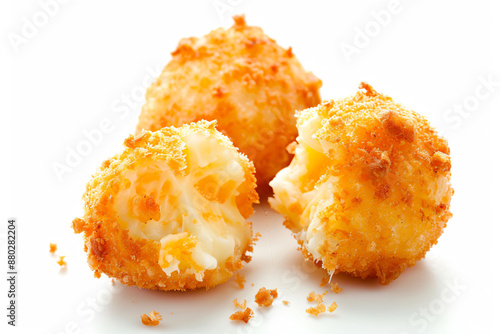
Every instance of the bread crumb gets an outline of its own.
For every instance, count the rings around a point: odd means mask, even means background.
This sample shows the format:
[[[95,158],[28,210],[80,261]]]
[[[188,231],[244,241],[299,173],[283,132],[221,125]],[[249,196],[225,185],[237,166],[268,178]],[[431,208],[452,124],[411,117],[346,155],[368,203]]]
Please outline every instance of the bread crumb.
[[[326,308],[324,304],[323,303],[319,303],[317,306],[313,307],[311,307],[307,309],[306,310],[307,313],[312,315],[317,316],[321,313],[325,312],[326,310]]]
[[[243,311],[237,311],[230,316],[230,320],[240,320],[246,322],[244,323],[248,323],[248,322],[254,315],[253,311],[249,308],[248,307]]]
[[[333,312],[336,310],[337,306],[336,302],[334,302],[328,307],[327,311],[328,309],[328,312],[332,313]]]
[[[311,302],[315,301],[320,303],[323,302],[323,297],[328,293],[326,292],[322,293],[324,294],[317,294],[314,292],[310,292],[308,296],[307,295],[307,299],[310,303]]]
[[[327,285],[329,281],[329,277],[324,277],[321,279],[320,286],[321,287],[322,287],[326,285],[326,283]]]
[[[156,311],[152,311],[149,316],[143,313],[141,316],[141,318],[143,325],[150,326],[157,326],[162,318],[162,316],[158,313]]]
[[[254,283],[251,283],[251,286],[254,286]]]
[[[269,290],[264,287],[261,287],[255,297],[255,301],[259,306],[263,306],[267,307],[273,304],[274,299],[278,297],[277,289],[271,290],[269,288]]]
[[[340,287],[339,287],[338,283],[330,283],[331,291],[337,294],[341,292],[343,289]],[[323,277],[320,283],[320,287],[322,287],[328,284],[330,279],[328,278],[330,277]]]
[[[53,243],[50,243],[50,253],[55,253],[57,249],[57,244]]]
[[[238,285],[240,289],[242,289],[244,288],[244,284],[246,281],[245,276],[243,275],[238,274],[240,273],[236,273],[236,275],[235,280]]]
[[[341,292],[342,291],[344,290],[342,288],[338,286],[338,283],[332,283],[331,286],[331,291],[337,294]]]
[[[235,298],[233,301],[233,303],[236,309],[237,308],[245,309],[247,305],[247,302],[245,298],[243,302],[244,303],[238,303],[237,299]]]
[[[111,281],[111,283],[114,287],[116,283],[116,282],[117,281],[113,278]]]
[[[61,266],[67,266],[67,264],[64,260],[65,256],[60,256],[59,259],[59,261],[57,261],[57,265],[58,264]]]
[[[284,300],[281,302],[285,305],[289,305],[291,303],[288,301]]]

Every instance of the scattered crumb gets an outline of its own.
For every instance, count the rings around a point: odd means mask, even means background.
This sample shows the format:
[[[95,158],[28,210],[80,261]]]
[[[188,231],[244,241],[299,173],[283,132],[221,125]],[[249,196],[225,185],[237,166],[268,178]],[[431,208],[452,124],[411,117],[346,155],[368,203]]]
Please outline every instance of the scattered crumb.
[[[50,253],[55,253],[57,249],[57,244],[53,243],[50,243]]]
[[[60,256],[59,259],[59,261],[57,261],[57,265],[58,264],[61,266],[67,266],[67,264],[64,260],[65,256]]]
[[[235,308],[239,308],[244,309],[246,308],[247,302],[245,298],[243,302],[244,303],[238,303],[237,299],[235,298],[233,301],[233,303],[235,307]]]
[[[251,286],[254,286],[254,283],[251,283]]]
[[[307,309],[306,310],[307,313],[312,315],[317,316],[321,313],[325,312],[326,310],[326,308],[324,304],[323,303],[319,303],[317,306],[313,307],[311,307]]]
[[[244,323],[248,323],[248,322],[254,315],[253,311],[249,308],[248,307],[243,311],[237,311],[233,314],[230,316],[230,320],[240,320],[246,322]]]
[[[238,274],[240,273],[236,273],[236,275],[235,280],[238,285],[240,289],[242,289],[244,288],[244,284],[246,281],[245,276],[243,275]]]
[[[339,293],[343,290],[342,288],[338,286],[338,283],[332,283],[331,286],[331,291],[337,294]]]
[[[264,287],[262,287],[255,296],[255,301],[259,306],[263,306],[267,307],[271,305],[272,305],[274,299],[278,297],[277,289],[271,290],[269,290]]]
[[[258,231],[255,235],[256,239],[257,238],[263,237],[262,236]]]
[[[334,302],[328,307],[327,311],[328,309],[328,312],[332,313],[333,312],[336,310],[337,306],[336,302]]]
[[[337,294],[341,292],[343,289],[340,287],[339,287],[338,283],[330,283],[331,291]],[[320,283],[320,287],[322,287],[328,284],[329,282],[329,277],[323,277]]]
[[[115,286],[116,282],[117,281],[113,278],[111,281],[112,285]]]
[[[289,305],[291,303],[288,301],[284,300],[281,302],[285,305]]]
[[[310,292],[308,296],[307,295],[307,299],[310,303],[311,302],[315,301],[320,303],[323,302],[323,297],[328,293],[326,292],[322,293],[324,294],[317,294],[314,292]]]
[[[321,287],[322,287],[329,283],[329,277],[324,277],[321,279],[320,286]]]
[[[158,313],[154,311],[152,311],[149,316],[143,313],[141,316],[142,323],[147,326],[157,326],[162,318],[162,316]]]

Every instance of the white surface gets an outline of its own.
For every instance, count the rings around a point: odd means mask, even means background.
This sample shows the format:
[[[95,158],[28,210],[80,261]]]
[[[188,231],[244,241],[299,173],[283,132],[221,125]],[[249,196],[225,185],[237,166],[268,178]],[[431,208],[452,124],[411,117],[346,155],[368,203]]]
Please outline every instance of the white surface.
[[[70,333],[73,323],[81,333],[193,332],[232,333],[301,332],[376,333],[498,333],[498,285],[497,281],[499,220],[493,209],[498,201],[498,143],[500,86],[495,87],[468,113],[461,114],[447,111],[455,105],[471,100],[484,77],[500,82],[500,73],[492,60],[498,59],[498,11],[487,1],[400,1],[400,10],[349,63],[340,50],[341,43],[352,43],[358,28],[363,29],[374,21],[371,11],[387,10],[389,1],[310,2],[229,0],[213,1],[71,1],[61,6],[42,28],[15,52],[7,38],[9,32],[20,34],[25,16],[29,20],[41,10],[38,1],[12,1],[2,3],[0,22],[3,30],[1,73],[9,73],[10,77],[2,75],[1,128],[1,262],[5,260],[5,220],[15,216],[19,222],[19,326],[14,329],[6,326],[3,312],[1,328],[9,333]],[[365,79],[381,92],[427,116],[448,138],[452,152],[454,197],[452,204],[453,217],[438,244],[427,257],[388,286],[343,276],[334,277],[345,291],[338,295],[328,294],[325,300],[338,302],[337,312],[314,318],[306,314],[308,291],[320,292],[319,281],[324,273],[304,263],[291,235],[281,224],[282,218],[267,207],[259,207],[251,220],[264,237],[257,244],[255,257],[241,272],[248,278],[245,290],[239,290],[233,280],[212,290],[181,293],[140,290],[132,287],[112,288],[108,278],[94,279],[86,264],[81,237],[73,234],[69,226],[72,219],[82,213],[81,197],[86,183],[101,161],[119,151],[123,139],[134,130],[142,101],[132,97],[131,107],[124,107],[129,94],[141,95],[154,74],[167,63],[180,38],[202,35],[219,26],[230,26],[233,13],[246,13],[248,24],[257,25],[284,47],[291,46],[303,65],[323,80],[322,97],[326,99],[354,94],[360,81]],[[86,139],[83,132],[98,128],[106,118],[113,127],[72,170],[58,179],[52,167],[54,162],[64,162],[69,148],[74,149]],[[277,301],[270,309],[259,309],[251,300],[260,286],[278,289],[279,295],[291,302],[288,307]],[[257,315],[248,325],[228,321],[234,298],[246,298]],[[141,325],[139,315],[154,310],[165,316],[159,327],[147,328]],[[58,254],[67,256],[68,270],[62,273],[47,249],[50,241],[58,243]],[[454,297],[446,290],[449,283],[463,286]],[[1,306],[6,303],[4,279],[0,283]],[[214,3],[228,10],[219,17]],[[431,309],[428,321],[419,313]]]

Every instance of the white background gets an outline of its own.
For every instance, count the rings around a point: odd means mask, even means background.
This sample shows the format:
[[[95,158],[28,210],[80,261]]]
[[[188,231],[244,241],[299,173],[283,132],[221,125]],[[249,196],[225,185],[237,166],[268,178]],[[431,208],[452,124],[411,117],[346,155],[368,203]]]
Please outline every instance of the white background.
[[[1,268],[6,268],[6,219],[12,217],[18,218],[18,328],[6,326],[6,280],[0,283],[1,327],[12,333],[210,332],[214,333],[319,332],[352,333],[498,333],[499,293],[497,277],[499,261],[498,179],[500,74],[493,61],[498,58],[499,12],[492,1],[460,1],[402,0],[383,27],[374,17],[390,7],[389,1],[272,1],[229,0],[187,1],[69,1],[52,9],[52,16],[47,19],[38,0],[18,1],[2,1],[0,15],[2,55],[1,68],[2,89],[0,126],[1,140]],[[324,273],[305,264],[290,233],[281,224],[282,218],[266,206],[257,207],[253,228],[264,235],[256,246],[255,258],[241,272],[248,278],[245,290],[239,290],[233,280],[208,291],[166,293],[119,286],[112,287],[108,278],[95,279],[87,266],[81,236],[72,234],[70,220],[82,214],[82,196],[86,182],[102,161],[118,152],[125,137],[134,131],[145,88],[167,62],[181,37],[200,36],[220,26],[230,27],[232,14],[245,13],[249,24],[260,26],[283,47],[291,46],[303,65],[323,80],[322,99],[330,99],[354,94],[360,81],[367,80],[374,88],[428,117],[448,139],[451,148],[454,195],[452,205],[453,216],[443,235],[427,257],[388,286],[343,276],[333,277],[345,290],[338,295],[328,294],[325,301],[339,304],[334,314],[325,314],[315,318],[306,314],[308,291],[322,292],[319,282]],[[63,175],[57,176],[53,164],[64,164],[70,150],[76,150],[86,139],[84,132],[96,131],[103,121],[111,124],[111,130]],[[252,299],[259,287],[277,288],[281,298],[291,301],[288,307],[277,301],[270,309],[258,309]],[[246,298],[257,316],[247,324],[229,321],[233,298]],[[157,310],[165,317],[156,329],[142,326],[139,314]],[[61,271],[48,251],[50,242],[58,243],[58,255],[66,255],[68,271]],[[341,47],[349,44],[358,47],[356,53],[347,58]],[[360,42],[359,32],[367,29],[371,37]],[[38,25],[27,36],[25,27],[29,23]],[[20,45],[11,42],[13,36],[25,38]],[[483,80],[496,82],[489,91]]]

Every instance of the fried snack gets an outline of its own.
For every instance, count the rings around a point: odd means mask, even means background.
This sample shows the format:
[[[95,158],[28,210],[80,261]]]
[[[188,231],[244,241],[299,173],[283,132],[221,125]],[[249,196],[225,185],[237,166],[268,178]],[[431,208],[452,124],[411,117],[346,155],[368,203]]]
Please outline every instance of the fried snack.
[[[234,25],[230,29],[219,28],[200,38],[185,38],[180,41],[177,48],[172,54],[172,58],[158,78],[148,89],[137,127],[137,134],[143,129],[154,131],[170,125],[177,126],[202,119],[211,120],[218,120],[219,130],[228,136],[236,146],[254,162],[256,168],[259,187],[263,186],[268,187],[269,182],[279,170],[290,162],[291,156],[284,148],[296,138],[297,132],[295,124],[294,111],[314,106],[320,102],[319,89],[322,82],[311,73],[305,71],[290,48],[286,50],[279,46],[258,27],[247,26],[243,16],[236,16]]]
[[[248,252],[252,251],[252,224],[244,220],[253,213],[252,204],[258,202],[255,186],[254,168],[251,162],[234,147],[228,138],[216,130],[216,122],[199,121],[179,128],[168,127],[156,132],[145,131],[139,135],[127,138],[124,143],[125,148],[122,153],[106,161],[88,184],[84,195],[85,211],[83,219],[77,218],[72,223],[76,233],[84,232],[85,250],[88,254],[88,262],[96,277],[104,273],[126,285],[135,285],[142,288],[168,290],[184,290],[202,287],[209,288],[224,282],[233,275],[233,271],[242,267],[242,261],[250,261]]]
[[[376,276],[381,284],[387,284],[398,277],[406,268],[414,265],[437,241],[451,215],[449,208],[453,190],[450,183],[450,171],[451,165],[447,141],[439,136],[424,117],[395,102],[392,98],[378,93],[366,83],[361,83],[359,92],[354,96],[340,100],[324,102],[317,107],[298,112],[298,142],[290,146],[296,155],[290,165],[278,173],[271,183],[275,196],[270,201],[271,206],[286,217],[285,224],[294,234],[306,258],[325,268],[330,273],[343,272],[363,278]]]

